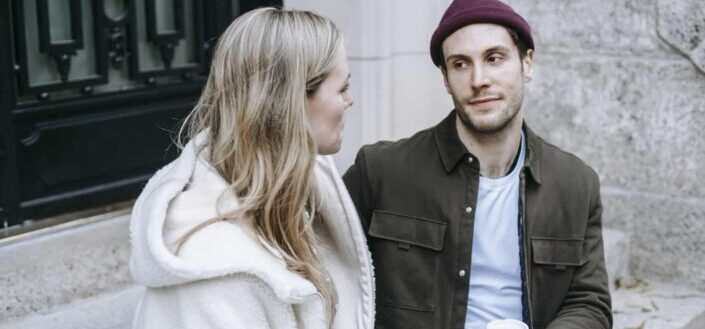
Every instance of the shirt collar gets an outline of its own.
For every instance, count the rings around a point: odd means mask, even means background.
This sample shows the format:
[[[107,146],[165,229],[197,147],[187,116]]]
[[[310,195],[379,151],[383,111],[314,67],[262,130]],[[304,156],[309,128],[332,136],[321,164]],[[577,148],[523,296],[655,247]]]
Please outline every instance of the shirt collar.
[[[434,135],[442,163],[446,172],[449,173],[456,167],[458,163],[469,158],[476,158],[465,147],[459,138],[455,124],[456,116],[454,109],[445,119],[434,128]],[[524,122],[522,126],[526,137],[526,152],[524,166],[532,179],[539,184],[541,184],[540,156],[542,141]],[[469,164],[479,173],[479,161],[473,161]]]

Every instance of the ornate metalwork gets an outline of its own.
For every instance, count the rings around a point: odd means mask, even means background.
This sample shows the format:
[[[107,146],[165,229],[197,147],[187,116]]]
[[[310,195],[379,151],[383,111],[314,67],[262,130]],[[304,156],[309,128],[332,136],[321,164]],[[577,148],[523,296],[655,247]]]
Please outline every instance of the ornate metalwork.
[[[56,42],[51,40],[50,33],[49,7],[48,0],[37,0],[36,4],[39,33],[39,41],[40,51],[48,54],[55,60],[62,83],[68,81],[68,76],[71,66],[71,56],[76,55],[76,51],[83,48],[82,14],[80,0],[69,0],[71,40],[63,40]]]
[[[188,82],[194,75],[205,71],[207,58],[204,54],[206,50],[198,46],[190,50],[195,60],[189,63],[175,67],[173,63],[176,47],[187,38],[185,24],[185,12],[189,12],[193,23],[192,36],[194,45],[202,44],[204,39],[204,27],[205,23],[204,16],[204,7],[212,6],[213,4],[204,5],[201,1],[193,0],[190,10],[186,10],[185,0],[165,0],[172,1],[173,9],[173,28],[168,31],[159,31],[156,12],[156,0],[146,0],[145,9],[146,38],[159,52],[163,67],[159,69],[151,69],[143,71],[140,67],[140,55],[141,51],[138,44],[140,39],[137,15],[131,16],[129,37],[130,57],[130,75],[132,79],[144,81],[148,86],[155,86],[158,82],[155,78],[165,76],[180,77]],[[131,0],[131,5],[136,8],[136,0]]]
[[[71,20],[71,40],[52,41],[50,35],[49,16],[53,13],[49,12],[48,0],[18,0],[13,2],[14,15],[15,19],[11,21],[14,26],[14,46],[17,77],[17,87],[20,95],[35,94],[40,101],[50,100],[50,92],[82,88],[87,85],[103,84],[107,82],[107,69],[101,60],[96,60],[94,73],[87,77],[76,79],[70,79],[69,74],[71,70],[72,57],[80,50],[89,51],[84,46],[84,27],[82,22],[83,16],[80,0],[69,0]],[[30,42],[38,42],[39,54],[45,54],[55,62],[60,81],[56,82],[32,83],[29,75]],[[29,1],[33,1],[36,8],[36,20],[38,31],[38,40],[32,40],[33,35],[28,34],[28,27],[25,21],[25,7]],[[105,52],[102,40],[98,34],[94,34],[95,49],[92,49],[96,59],[100,59]]]
[[[125,55],[125,43],[124,31],[117,27],[110,28],[109,34],[108,55],[110,59],[111,63],[115,69],[120,69],[124,61]]]
[[[213,8],[223,5],[227,1],[172,0],[173,10],[173,27],[166,31],[158,29],[156,0],[148,0],[140,4],[143,10],[137,13],[137,0],[124,0],[124,13],[118,17],[110,17],[106,14],[104,0],[91,1],[89,6],[85,0],[69,0],[71,39],[58,42],[50,37],[49,0],[15,0],[11,7],[14,11],[14,37],[19,95],[35,95],[39,101],[53,101],[53,91],[73,90],[74,97],[92,94],[94,87],[109,83],[108,67],[121,71],[127,63],[129,78],[137,85],[141,84],[145,87],[164,84],[164,80],[154,78],[170,76],[175,78],[167,83],[198,80],[206,70],[209,57],[206,53],[210,44],[204,42],[207,36],[214,36],[231,21],[231,13],[226,11],[228,18],[212,22],[204,21],[204,12],[221,12]],[[30,78],[30,57],[37,58],[38,54],[29,52],[37,47],[54,63],[58,79],[54,81]],[[152,50],[139,48],[140,42],[146,42],[158,52],[162,67],[145,69],[140,61],[141,52]],[[25,21],[25,7],[36,7],[39,41],[33,40]],[[79,77],[72,77],[79,50],[92,66],[81,66],[84,74]],[[185,50],[188,61],[175,63],[177,50],[181,59]],[[85,20],[85,10],[90,7],[93,19]],[[187,41],[194,46],[187,49],[182,46]],[[35,48],[27,47],[32,41],[39,44]],[[93,42],[86,43],[87,30]],[[48,71],[34,64],[34,70]],[[140,35],[139,29],[147,33]],[[98,88],[102,93],[105,88]],[[138,15],[143,15],[138,21]]]
[[[98,18],[101,25],[101,32],[103,36],[107,41],[107,56],[114,69],[121,69],[125,60],[126,52],[126,42],[125,38],[127,26],[130,21],[130,16],[133,15],[133,10],[128,1],[124,1],[125,9],[121,16],[114,18],[108,16],[105,9],[104,1],[96,1],[94,4],[94,17]]]
[[[173,9],[174,30],[167,32],[162,32],[158,30],[156,0],[146,0],[146,20],[147,24],[148,40],[159,47],[163,63],[166,68],[170,70],[174,56],[174,48],[179,41],[184,38],[184,13],[182,0],[164,0],[167,1],[172,1]]]

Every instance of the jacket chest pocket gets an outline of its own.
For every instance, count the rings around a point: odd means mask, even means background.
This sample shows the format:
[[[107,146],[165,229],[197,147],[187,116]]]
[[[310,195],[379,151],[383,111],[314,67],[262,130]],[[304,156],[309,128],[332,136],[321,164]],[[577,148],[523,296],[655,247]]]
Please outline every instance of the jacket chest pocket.
[[[534,263],[538,265],[554,266],[557,269],[564,269],[571,266],[580,266],[586,261],[582,259],[583,255],[582,249],[583,243],[583,239],[579,238],[536,237],[534,235],[531,239]]]
[[[440,252],[442,250],[446,227],[446,223],[434,220],[408,216],[377,210],[373,214],[369,230],[369,234],[375,267],[377,295],[378,303],[382,305],[416,311],[434,311],[437,298],[435,285],[438,280],[438,272]]]
[[[540,306],[535,308],[533,316],[537,325],[544,325],[550,322],[555,316],[570,286],[576,268],[584,264],[587,260],[583,255],[583,238],[545,237],[531,236],[531,245],[533,257],[532,276],[532,290],[535,292],[532,297],[532,304]],[[550,294],[541,293],[550,290]]]

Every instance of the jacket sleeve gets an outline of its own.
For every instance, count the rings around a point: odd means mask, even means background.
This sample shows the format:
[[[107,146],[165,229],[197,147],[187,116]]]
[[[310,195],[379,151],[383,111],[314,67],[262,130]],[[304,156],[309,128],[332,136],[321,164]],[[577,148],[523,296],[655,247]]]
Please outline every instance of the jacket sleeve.
[[[373,197],[370,186],[370,180],[367,169],[367,164],[366,147],[362,147],[358,152],[354,163],[346,172],[343,176],[343,180],[359,215],[365,235],[367,235],[371,219],[373,209]]]
[[[285,303],[276,298],[273,291],[261,280],[250,275],[242,274],[237,274],[220,278],[199,281],[176,287],[177,291],[174,302],[177,311],[174,315],[185,328],[223,329],[240,328],[258,328],[267,329],[296,327],[296,322],[291,305]]]
[[[612,328],[611,302],[604,256],[602,232],[602,206],[599,191],[599,179],[593,171],[593,190],[589,217],[587,223],[583,245],[583,258],[585,262],[576,269],[570,286],[556,317],[546,328],[550,329],[587,329]]]

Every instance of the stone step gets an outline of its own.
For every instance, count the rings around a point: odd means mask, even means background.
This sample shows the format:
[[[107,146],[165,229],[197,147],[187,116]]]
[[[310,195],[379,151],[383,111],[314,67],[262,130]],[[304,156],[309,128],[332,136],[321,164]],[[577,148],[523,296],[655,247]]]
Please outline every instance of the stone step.
[[[606,264],[610,281],[610,288],[612,292],[615,329],[705,329],[705,293],[691,288],[639,279],[629,273],[628,269],[629,259],[629,240],[626,234],[616,230],[604,229],[604,237]],[[70,303],[44,312],[8,322],[0,322],[0,329],[28,329],[32,328],[65,329],[93,328],[98,329],[130,329],[130,323],[139,295],[143,288],[132,285],[127,288]]]
[[[609,287],[611,291],[616,288],[615,283],[619,280],[627,280],[630,278],[629,273],[629,262],[630,244],[628,236],[623,232],[617,230],[605,228],[603,231],[603,236],[605,255],[605,260],[609,281]]]
[[[684,327],[681,329],[701,329],[705,328],[705,311],[701,313],[692,320]]]
[[[612,304],[615,329],[705,329],[705,292],[693,288],[670,283],[663,283],[641,279],[633,278],[629,281],[618,281],[616,289],[612,291]]]
[[[639,278],[638,273],[629,273],[629,264],[630,242],[627,233],[612,229],[604,229],[603,234],[605,250],[605,259],[612,298],[612,304],[615,329],[705,329],[705,293],[694,288],[670,283],[666,283]]]
[[[13,238],[0,240],[0,302],[0,323],[46,313],[81,300],[125,289],[132,281],[128,269],[128,261],[130,252],[129,241],[129,213],[122,211],[77,220]]]

